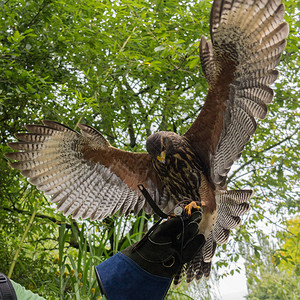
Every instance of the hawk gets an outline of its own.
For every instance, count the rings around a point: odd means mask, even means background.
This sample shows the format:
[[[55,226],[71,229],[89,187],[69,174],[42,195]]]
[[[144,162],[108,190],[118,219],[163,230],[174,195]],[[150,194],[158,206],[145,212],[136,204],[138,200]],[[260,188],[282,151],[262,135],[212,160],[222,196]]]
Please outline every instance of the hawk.
[[[274,68],[278,63],[286,45],[286,38],[288,34],[288,24],[283,22],[284,7],[279,0],[215,0],[212,6],[210,21],[211,42],[201,37],[200,48],[201,65],[209,86],[204,106],[195,121],[184,135],[180,136],[172,132],[157,132],[148,137],[146,143],[147,153],[136,153],[124,151],[113,147],[99,131],[87,125],[79,124],[80,133],[54,121],[45,120],[42,125],[29,125],[25,126],[29,133],[17,133],[16,138],[20,141],[8,144],[12,149],[21,151],[5,154],[8,158],[18,161],[11,163],[12,167],[20,170],[23,175],[30,178],[30,182],[46,194],[52,196],[52,202],[57,203],[58,210],[75,218],[98,220],[117,213],[121,214],[138,213],[142,208],[148,213],[153,212],[138,189],[139,184],[143,184],[161,209],[167,211],[183,200],[190,202],[189,210],[192,206],[200,207],[203,211],[203,217],[199,227],[199,232],[205,235],[206,242],[202,249],[196,254],[192,261],[183,266],[180,272],[176,275],[174,283],[179,283],[185,274],[187,282],[209,275],[211,267],[211,261],[217,245],[228,241],[230,230],[240,224],[240,216],[250,209],[248,201],[252,194],[252,190],[227,190],[226,177],[232,165],[239,157],[245,145],[256,129],[256,118],[264,119],[267,113],[267,104],[273,100],[273,90],[268,86],[276,80],[278,73]]]

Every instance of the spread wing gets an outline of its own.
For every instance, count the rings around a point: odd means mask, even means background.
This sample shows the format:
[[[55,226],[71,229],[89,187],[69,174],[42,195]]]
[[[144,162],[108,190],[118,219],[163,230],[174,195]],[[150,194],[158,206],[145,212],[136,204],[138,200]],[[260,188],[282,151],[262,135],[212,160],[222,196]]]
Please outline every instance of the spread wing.
[[[200,57],[203,70],[209,85],[209,89],[205,103],[198,117],[185,135],[203,160],[210,172],[211,179],[218,188],[224,188],[226,184],[226,177],[234,161],[238,159],[245,145],[256,129],[256,118],[264,119],[267,113],[267,104],[271,102],[273,97],[273,91],[269,86],[277,79],[278,73],[274,68],[278,63],[286,44],[286,38],[288,34],[288,24],[282,22],[284,14],[284,7],[279,0],[230,0],[226,1],[215,0],[213,4],[210,21],[211,43],[202,37],[200,45]]]
[[[19,133],[15,135],[19,141],[8,145],[13,149],[22,151],[6,153],[6,157],[18,161],[11,164],[13,168],[19,169],[23,175],[30,178],[30,182],[46,194],[52,195],[52,202],[58,203],[58,209],[66,215],[72,214],[73,218],[89,218],[93,220],[104,218],[117,212],[121,214],[127,214],[131,211],[138,212],[143,207],[147,209],[144,198],[137,189],[137,184],[143,184],[148,190],[153,198],[159,204],[163,199],[160,188],[160,183],[152,166],[150,155],[146,153],[135,153],[123,151],[112,147],[102,134],[93,128],[85,125],[79,125],[82,134],[56,122],[50,121],[43,121],[44,125],[27,125],[26,128],[30,133]]]
[[[200,56],[203,70],[209,85],[209,91],[203,108],[195,121],[185,135],[210,172],[210,177],[216,188],[215,195],[218,213],[216,225],[208,237],[204,246],[189,263],[185,264],[175,277],[174,283],[178,284],[186,274],[187,282],[209,275],[211,267],[211,261],[216,249],[216,244],[222,244],[227,242],[231,230],[240,224],[240,216],[247,212],[250,208],[248,201],[253,193],[249,190],[231,191],[226,191],[226,177],[234,161],[238,159],[245,145],[256,129],[256,123],[255,118],[263,119],[267,113],[267,104],[271,102],[273,97],[273,90],[268,86],[274,82],[278,75],[274,68],[278,63],[286,44],[285,38],[288,34],[288,25],[282,22],[284,14],[284,7],[279,0],[214,0],[210,19],[211,43],[202,37],[200,45]]]

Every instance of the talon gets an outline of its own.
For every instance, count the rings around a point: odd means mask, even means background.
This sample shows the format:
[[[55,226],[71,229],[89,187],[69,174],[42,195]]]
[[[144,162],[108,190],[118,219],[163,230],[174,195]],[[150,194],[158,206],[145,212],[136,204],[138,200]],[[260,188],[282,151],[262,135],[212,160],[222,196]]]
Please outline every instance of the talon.
[[[197,205],[198,204],[194,201],[192,201],[192,202],[185,206],[185,210],[189,216],[192,214],[192,210],[195,209],[199,211],[201,208],[201,206]]]

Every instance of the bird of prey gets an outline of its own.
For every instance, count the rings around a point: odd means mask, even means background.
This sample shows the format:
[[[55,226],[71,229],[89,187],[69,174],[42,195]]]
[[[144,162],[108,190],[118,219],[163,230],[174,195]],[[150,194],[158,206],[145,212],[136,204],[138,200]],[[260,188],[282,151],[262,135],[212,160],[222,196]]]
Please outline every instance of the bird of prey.
[[[288,24],[283,22],[284,7],[279,0],[215,0],[212,6],[210,21],[211,42],[201,37],[200,48],[201,65],[209,86],[204,106],[195,121],[184,135],[180,136],[172,132],[156,132],[148,137],[146,143],[147,153],[126,152],[113,147],[99,131],[87,125],[79,124],[80,133],[53,121],[43,121],[43,125],[29,125],[25,126],[29,133],[17,133],[16,138],[20,141],[8,144],[12,149],[21,151],[5,154],[8,158],[18,161],[11,163],[12,167],[20,170],[23,175],[30,178],[30,182],[46,194],[52,196],[52,202],[57,203],[57,208],[65,214],[77,218],[97,220],[119,212],[119,214],[137,213],[142,209],[151,214],[151,209],[138,189],[138,184],[143,184],[159,207],[167,211],[183,200],[190,202],[188,209],[200,206],[204,214],[198,230],[206,237],[205,245],[195,256],[191,262],[187,263],[175,277],[175,284],[180,282],[185,274],[187,282],[209,275],[211,267],[211,262],[217,243],[222,244],[228,240],[230,230],[240,224],[240,216],[249,210],[250,206],[248,202],[252,194],[252,190],[227,190],[226,177],[232,165],[240,156],[245,145],[256,129],[256,118],[264,119],[267,113],[267,104],[273,100],[273,90],[268,86],[276,80],[278,73],[274,68],[278,63],[285,46],[288,33]]]

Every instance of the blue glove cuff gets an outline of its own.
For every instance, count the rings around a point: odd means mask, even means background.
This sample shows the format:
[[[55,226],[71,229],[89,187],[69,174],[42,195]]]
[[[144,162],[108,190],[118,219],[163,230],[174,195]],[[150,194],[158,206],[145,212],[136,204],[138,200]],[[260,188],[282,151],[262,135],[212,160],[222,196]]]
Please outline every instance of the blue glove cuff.
[[[128,257],[119,252],[117,254],[95,267],[96,274],[98,279],[99,285],[108,300],[133,300],[131,299],[140,300],[158,300],[163,299],[167,292],[172,281],[170,278],[153,275],[142,269],[141,267]]]

